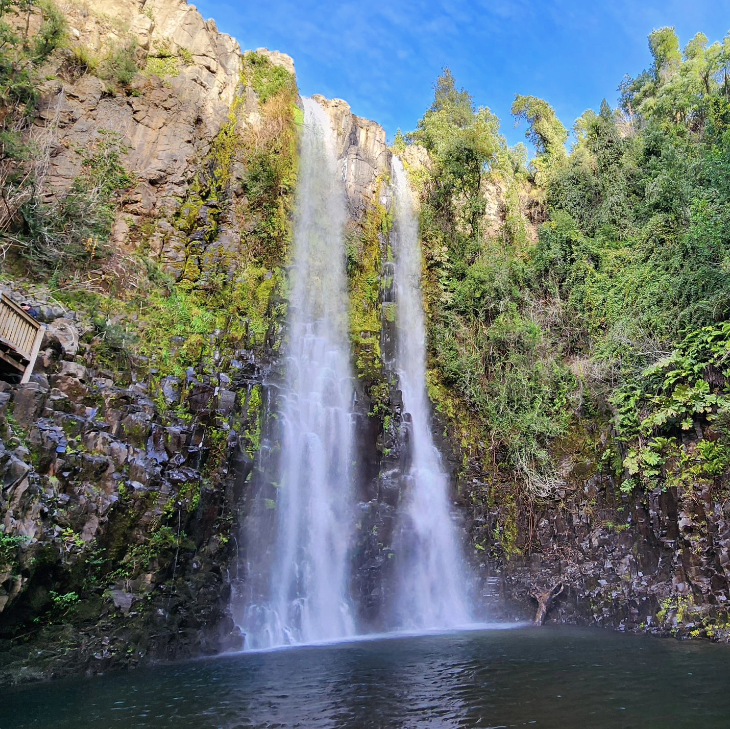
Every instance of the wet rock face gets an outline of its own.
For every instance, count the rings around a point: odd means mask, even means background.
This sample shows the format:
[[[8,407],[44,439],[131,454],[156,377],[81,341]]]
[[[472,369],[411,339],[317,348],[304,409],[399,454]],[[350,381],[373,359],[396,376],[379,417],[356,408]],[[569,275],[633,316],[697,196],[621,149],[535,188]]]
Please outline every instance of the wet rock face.
[[[232,429],[225,444],[211,441],[210,432],[239,409],[229,377],[223,373],[190,373],[186,384],[170,377],[161,386],[174,405],[182,401],[196,414],[190,422],[157,407],[144,380],[122,388],[80,361],[87,345],[79,343],[82,325],[67,316],[50,322],[50,332],[62,331],[73,347],[49,346],[30,383],[20,386],[0,382],[0,683],[83,671],[94,672],[157,658],[175,658],[240,646],[242,640],[228,612],[231,553],[228,537],[233,520],[234,491],[242,461],[236,432]],[[247,372],[248,379],[259,377],[255,364]],[[48,649],[40,659],[34,646]],[[19,645],[13,637],[28,634]]]
[[[730,597],[730,562],[727,557],[730,546],[730,503],[719,485],[697,489],[658,489],[644,496],[628,497],[619,493],[611,477],[595,475],[568,489],[560,502],[544,502],[540,508],[526,506],[517,521],[524,555],[497,560],[492,569],[498,570],[507,614],[533,619],[537,605],[533,595],[546,592],[562,582],[564,588],[548,612],[548,622],[590,624],[621,629],[727,639],[728,633],[723,617]],[[484,527],[472,523],[472,531],[484,539],[490,527],[488,518]]]

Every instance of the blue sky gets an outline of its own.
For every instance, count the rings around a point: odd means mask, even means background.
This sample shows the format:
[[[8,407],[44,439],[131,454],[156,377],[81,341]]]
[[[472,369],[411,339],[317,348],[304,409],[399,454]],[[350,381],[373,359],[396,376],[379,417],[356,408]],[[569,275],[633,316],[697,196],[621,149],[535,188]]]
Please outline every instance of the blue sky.
[[[552,0],[380,0],[376,2],[314,2],[310,0],[202,0],[196,4],[205,18],[214,18],[220,30],[236,37],[244,50],[264,46],[293,56],[302,95],[317,93],[347,100],[355,113],[380,122],[391,138],[398,127],[411,131],[432,100],[432,84],[443,66],[449,65],[459,85],[470,91],[478,105],[486,105],[502,120],[502,131],[511,145],[523,140],[524,129],[515,129],[509,111],[515,93],[537,95],[549,101],[567,127],[587,108],[598,108],[603,97],[615,105],[618,85],[626,72],[634,76],[651,63],[646,39],[651,30],[666,25],[675,26],[683,46],[699,30],[712,41],[722,39],[730,28],[730,0]]]

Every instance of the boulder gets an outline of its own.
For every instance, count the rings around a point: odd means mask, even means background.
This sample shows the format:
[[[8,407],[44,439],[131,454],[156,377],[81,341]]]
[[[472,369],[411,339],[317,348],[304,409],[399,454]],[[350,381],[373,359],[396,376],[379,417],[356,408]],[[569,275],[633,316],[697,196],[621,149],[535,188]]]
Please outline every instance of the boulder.
[[[19,425],[24,428],[29,428],[40,414],[44,405],[48,391],[37,382],[29,382],[18,387],[14,395],[13,402],[13,416]]]
[[[63,361],[59,364],[58,375],[64,375],[75,378],[82,382],[86,382],[88,378],[88,371],[83,365],[75,362],[67,361]]]
[[[80,380],[76,377],[64,374],[59,374],[51,377],[51,382],[52,386],[68,397],[76,403],[84,398],[88,393],[88,387]]]
[[[124,417],[121,422],[121,427],[122,431],[128,440],[134,445],[141,448],[145,447],[150,434],[151,425],[148,417],[145,413],[139,412],[131,413]]]
[[[234,412],[236,401],[236,393],[233,391],[225,389],[219,389],[216,409],[219,414],[227,416]]]
[[[53,347],[57,352],[61,352],[64,358],[73,359],[78,352],[79,346],[79,333],[75,323],[70,318],[59,318],[47,325],[42,343],[42,347]]]
[[[172,406],[178,404],[180,400],[181,383],[179,378],[171,376],[163,377],[160,383],[160,386],[164,400],[168,406]]]
[[[189,407],[192,412],[201,412],[209,408],[214,394],[214,389],[212,386],[197,382],[192,385],[188,399],[188,403]]]

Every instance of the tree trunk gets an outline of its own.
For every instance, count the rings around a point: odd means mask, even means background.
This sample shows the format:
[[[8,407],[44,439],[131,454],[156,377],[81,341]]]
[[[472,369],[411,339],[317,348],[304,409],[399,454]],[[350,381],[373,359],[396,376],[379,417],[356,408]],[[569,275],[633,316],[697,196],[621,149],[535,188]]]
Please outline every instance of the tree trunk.
[[[538,626],[542,626],[546,619],[548,613],[555,599],[563,592],[564,586],[562,582],[557,584],[549,591],[540,593],[535,592],[531,593],[531,597],[537,601],[538,607],[534,621],[534,625]]]

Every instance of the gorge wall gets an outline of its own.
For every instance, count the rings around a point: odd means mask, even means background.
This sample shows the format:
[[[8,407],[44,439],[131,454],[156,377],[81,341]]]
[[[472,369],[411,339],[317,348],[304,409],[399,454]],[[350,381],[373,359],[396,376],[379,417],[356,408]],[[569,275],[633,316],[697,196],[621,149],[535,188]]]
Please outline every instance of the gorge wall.
[[[183,1],[104,1],[92,7],[71,3],[64,8],[66,40],[36,64],[37,101],[27,122],[17,121],[18,134],[39,151],[28,159],[2,153],[3,186],[11,191],[2,216],[3,294],[32,305],[48,327],[36,372],[27,385],[1,383],[0,682],[12,682],[240,648],[243,639],[228,605],[240,555],[238,526],[246,511],[250,481],[265,464],[261,438],[276,415],[293,195],[297,173],[296,138],[301,114],[291,58],[265,49],[243,55],[235,42]],[[447,463],[488,615],[496,619],[531,618],[537,606],[533,596],[563,584],[548,619],[725,639],[730,557],[729,502],[721,474],[678,485],[662,483],[643,495],[620,490],[627,445],[617,442],[608,411],[584,412],[548,443],[556,468],[548,487],[536,493],[478,422],[478,412],[450,383],[449,374],[432,350],[428,376],[436,436]],[[396,343],[392,261],[392,154],[381,126],[353,115],[346,102],[315,97],[329,115],[337,136],[348,207],[346,245],[356,406],[360,510],[353,591],[364,623],[375,628],[391,591],[393,530],[408,454],[408,430],[393,364]],[[509,240],[518,229],[523,245],[534,245],[545,215],[533,182],[496,173],[478,181],[487,204],[478,216],[484,240]],[[441,238],[424,234],[425,302],[431,336],[445,292],[440,283],[454,263]],[[420,144],[396,146],[426,212],[437,162]],[[54,229],[48,218],[73,215],[71,204],[83,193],[85,209],[103,204],[99,226],[75,242]],[[682,437],[689,448],[712,435],[712,425],[700,418]],[[49,10],[32,13],[30,38],[43,34]],[[117,180],[109,190],[94,175],[98,169]]]

